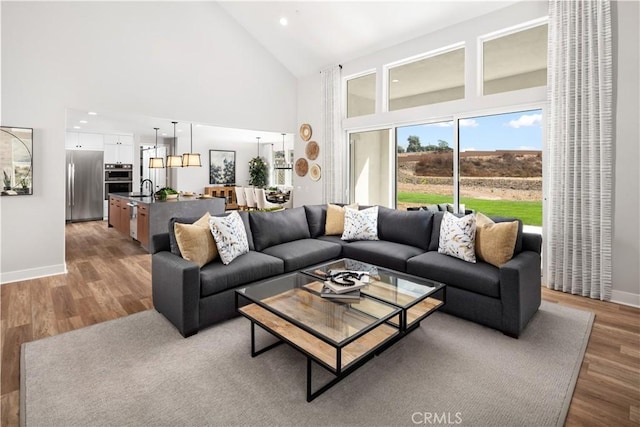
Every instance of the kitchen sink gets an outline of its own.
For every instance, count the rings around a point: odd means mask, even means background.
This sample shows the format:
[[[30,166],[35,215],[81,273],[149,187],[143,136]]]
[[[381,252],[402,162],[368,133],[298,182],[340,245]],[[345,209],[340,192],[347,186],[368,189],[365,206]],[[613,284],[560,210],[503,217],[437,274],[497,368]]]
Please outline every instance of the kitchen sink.
[[[131,192],[130,194],[129,192],[129,197],[137,198],[141,198],[150,197],[153,195],[149,194],[139,193]]]

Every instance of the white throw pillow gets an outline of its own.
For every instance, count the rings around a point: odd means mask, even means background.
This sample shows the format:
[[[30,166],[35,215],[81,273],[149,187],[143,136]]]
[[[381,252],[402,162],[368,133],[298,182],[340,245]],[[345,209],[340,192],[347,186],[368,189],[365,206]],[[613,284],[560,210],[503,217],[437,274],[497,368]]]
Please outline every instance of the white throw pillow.
[[[378,240],[377,224],[378,218],[378,206],[374,206],[360,211],[348,208],[345,209],[344,231],[341,237],[342,240]]]
[[[440,231],[438,252],[444,254],[458,258],[468,262],[476,263],[475,246],[476,222],[474,214],[470,214],[460,218],[446,211],[442,220]]]
[[[242,219],[236,210],[225,217],[210,217],[209,222],[210,228],[214,238],[222,263],[227,265],[239,256],[249,252],[249,248],[247,236]]]

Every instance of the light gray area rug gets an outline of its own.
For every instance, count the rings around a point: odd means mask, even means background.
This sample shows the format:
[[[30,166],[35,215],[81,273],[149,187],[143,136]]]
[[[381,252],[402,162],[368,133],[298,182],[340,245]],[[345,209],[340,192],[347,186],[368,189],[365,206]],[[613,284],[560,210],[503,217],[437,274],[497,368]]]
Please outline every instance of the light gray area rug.
[[[347,425],[380,426],[454,424],[480,426],[556,426],[564,422],[593,322],[593,313],[544,303],[520,339],[512,339],[496,331],[441,313],[436,313],[422,322],[419,328],[309,404],[305,400],[306,358],[284,344],[254,358],[250,357],[250,322],[242,317],[209,328],[186,340],[159,314],[152,310],[26,344],[22,348],[21,405],[21,424],[29,426],[158,426],[241,425],[258,426]],[[326,372],[315,365],[316,372]]]

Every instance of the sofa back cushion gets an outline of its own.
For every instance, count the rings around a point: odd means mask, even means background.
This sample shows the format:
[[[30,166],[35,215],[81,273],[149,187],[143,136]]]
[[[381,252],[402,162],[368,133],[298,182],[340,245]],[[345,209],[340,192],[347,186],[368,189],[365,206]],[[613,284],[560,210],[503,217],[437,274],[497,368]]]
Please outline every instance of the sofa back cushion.
[[[282,211],[268,212],[251,212],[249,216],[255,250],[260,251],[279,244],[311,237],[304,207],[299,207],[292,209],[286,209]]]
[[[327,205],[326,204],[322,205],[304,205],[305,212],[308,224],[309,231],[312,239],[317,237],[325,235],[325,229],[326,219]]]
[[[182,256],[178,246],[175,234],[175,224],[176,222],[184,224],[192,224],[197,221],[200,217],[171,217],[168,226],[170,249],[174,255]],[[251,250],[255,250],[250,224],[248,212],[239,212],[241,218],[245,227],[249,248]],[[214,216],[228,216],[227,212],[222,214],[212,215]]]
[[[438,251],[440,231],[442,219],[444,215],[444,212],[435,212],[433,218],[432,230],[430,243],[428,249],[430,251]],[[522,252],[523,244],[522,242],[523,238],[523,225],[522,221],[516,218],[498,217],[491,217],[492,220],[497,223],[502,222],[507,222],[518,221],[518,232],[516,240],[515,249],[513,254],[514,256]]]
[[[392,209],[380,206],[378,213],[378,237],[383,240],[404,244],[427,250],[430,246],[434,213],[429,211],[407,211]]]

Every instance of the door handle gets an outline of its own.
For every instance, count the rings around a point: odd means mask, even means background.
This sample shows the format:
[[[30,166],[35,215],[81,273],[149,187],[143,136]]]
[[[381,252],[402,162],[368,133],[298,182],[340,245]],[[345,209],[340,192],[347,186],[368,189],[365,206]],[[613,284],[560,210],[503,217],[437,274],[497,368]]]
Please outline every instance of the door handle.
[[[71,193],[71,164],[70,162],[67,166],[67,196],[68,206],[70,207],[72,206]]]
[[[72,202],[72,206],[75,206],[75,165],[73,162],[71,165],[71,184],[72,182],[71,190]]]

